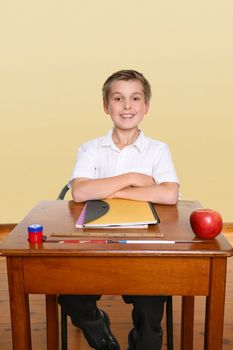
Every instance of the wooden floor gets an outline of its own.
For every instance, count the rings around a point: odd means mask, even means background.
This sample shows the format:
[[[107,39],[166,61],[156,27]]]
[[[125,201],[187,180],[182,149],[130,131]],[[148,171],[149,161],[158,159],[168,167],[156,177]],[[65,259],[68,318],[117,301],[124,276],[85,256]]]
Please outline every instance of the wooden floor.
[[[120,297],[116,296],[104,296],[99,303],[99,307],[107,311],[111,319],[112,325],[112,330],[119,342],[122,350],[127,350],[127,334],[132,325],[131,322],[131,309],[129,305],[124,304]],[[8,288],[6,270],[5,257],[0,257],[0,350],[12,350],[11,335],[11,328],[9,306]],[[46,349],[45,310],[44,296],[38,295],[31,295],[30,300],[33,350],[41,350]],[[231,257],[228,261],[226,299],[225,316],[224,335],[223,350],[233,350],[233,260]],[[195,297],[195,314],[194,345],[194,350],[199,350],[203,349],[204,322],[204,297]],[[74,327],[69,323],[68,339],[69,343],[68,350],[86,350],[90,349],[85,340],[80,330]],[[174,350],[179,349],[180,339],[180,317],[181,297],[173,297],[174,327]],[[224,233],[233,246],[233,225],[225,225],[224,229]],[[7,234],[7,227],[0,226],[0,242]],[[166,331],[164,333],[163,350],[167,349],[166,344]],[[165,319],[163,322],[164,330],[165,331]]]

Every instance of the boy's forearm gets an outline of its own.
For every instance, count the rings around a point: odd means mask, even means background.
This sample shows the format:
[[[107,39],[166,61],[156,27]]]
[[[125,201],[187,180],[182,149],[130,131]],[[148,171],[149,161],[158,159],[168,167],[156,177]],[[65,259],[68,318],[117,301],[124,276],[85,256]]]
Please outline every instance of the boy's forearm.
[[[83,202],[88,200],[101,199],[106,198],[110,196],[114,193],[121,190],[126,187],[130,186],[132,181],[130,173],[121,175],[107,178],[95,179],[76,179],[72,181],[72,196],[75,202]]]
[[[179,188],[178,184],[174,183],[161,183],[163,184],[143,187],[133,187],[125,188],[121,190],[114,193],[110,198],[119,198],[130,199],[135,200],[148,201],[159,204],[166,204],[171,205],[176,204],[178,199],[179,193]]]
[[[81,202],[89,200],[109,198],[117,194],[118,198],[121,194],[123,196],[120,198],[126,198],[138,200],[151,200],[149,198],[154,198],[154,186],[156,186],[153,177],[149,175],[138,173],[133,172],[129,172],[124,174],[107,178],[95,179],[79,178],[72,181],[72,195],[75,202]],[[159,194],[161,190],[156,190],[156,193],[158,192],[158,195],[156,194],[156,198],[160,198]],[[144,190],[140,190],[141,187]]]

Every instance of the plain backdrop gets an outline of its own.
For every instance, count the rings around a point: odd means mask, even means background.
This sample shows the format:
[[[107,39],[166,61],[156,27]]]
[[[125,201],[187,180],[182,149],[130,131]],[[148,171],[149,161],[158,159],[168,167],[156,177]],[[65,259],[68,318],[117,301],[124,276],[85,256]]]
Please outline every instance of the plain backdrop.
[[[19,222],[40,199],[55,199],[60,189],[68,180],[75,162],[76,152],[81,143],[95,137],[104,135],[111,126],[110,118],[103,113],[101,90],[103,82],[112,73],[120,69],[135,69],[143,73],[150,81],[153,94],[150,111],[141,126],[146,135],[169,144],[180,181],[183,199],[200,201],[202,205],[220,211],[225,221],[233,221],[233,163],[232,157],[233,147],[233,43],[233,0],[160,1],[152,0],[139,1],[123,0],[114,1],[68,0],[64,1],[46,0],[37,1],[27,0],[2,2],[0,17],[0,132],[1,198],[0,223]]]

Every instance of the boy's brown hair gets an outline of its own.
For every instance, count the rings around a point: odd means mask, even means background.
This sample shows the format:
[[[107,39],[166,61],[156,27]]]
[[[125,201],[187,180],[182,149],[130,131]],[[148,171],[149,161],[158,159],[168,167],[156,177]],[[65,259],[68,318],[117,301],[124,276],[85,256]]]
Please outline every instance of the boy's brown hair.
[[[147,104],[150,100],[151,96],[151,89],[150,85],[148,81],[143,75],[143,74],[138,72],[134,70],[121,70],[112,74],[105,82],[102,89],[104,106],[105,105],[107,105],[109,97],[112,82],[118,80],[123,80],[127,81],[132,80],[137,80],[141,82],[142,83],[145,101]]]

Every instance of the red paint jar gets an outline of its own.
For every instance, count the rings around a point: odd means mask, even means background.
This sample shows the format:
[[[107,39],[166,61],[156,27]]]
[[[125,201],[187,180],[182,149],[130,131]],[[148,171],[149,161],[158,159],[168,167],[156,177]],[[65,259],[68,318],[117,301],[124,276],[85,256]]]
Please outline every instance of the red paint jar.
[[[43,243],[43,226],[39,224],[33,224],[29,226],[28,227],[28,239],[29,243],[34,244],[40,243],[39,244]]]

